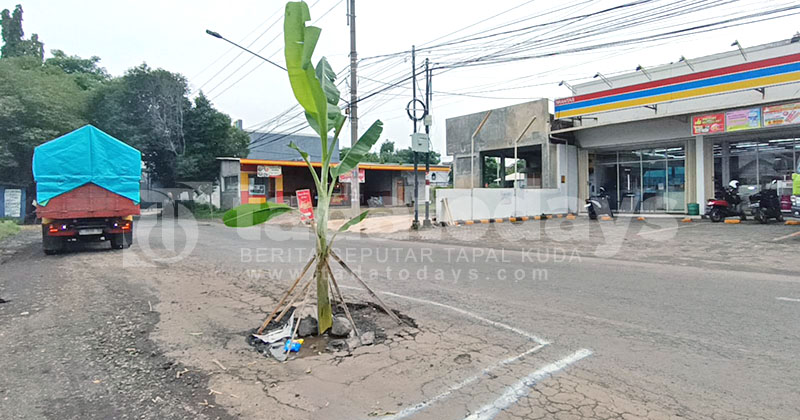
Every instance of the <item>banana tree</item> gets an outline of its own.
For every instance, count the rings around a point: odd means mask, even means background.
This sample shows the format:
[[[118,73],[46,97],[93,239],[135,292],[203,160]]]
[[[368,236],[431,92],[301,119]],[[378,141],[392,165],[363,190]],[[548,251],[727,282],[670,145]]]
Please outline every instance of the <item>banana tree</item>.
[[[320,58],[315,68],[312,63],[312,56],[321,33],[321,28],[305,25],[310,19],[309,9],[305,1],[286,3],[284,24],[285,58],[290,83],[296,100],[303,107],[308,124],[319,136],[321,144],[321,159],[319,173],[313,166],[308,153],[291,142],[289,146],[298,152],[307,165],[315,184],[318,199],[315,214],[316,221],[312,226],[316,240],[315,274],[317,295],[318,331],[320,335],[332,326],[332,310],[329,295],[329,267],[328,263],[335,234],[329,237],[328,224],[331,195],[339,176],[353,170],[377,141],[383,129],[381,120],[375,121],[351,148],[338,164],[331,164],[331,158],[338,145],[338,139],[346,119],[339,106],[340,93],[335,84],[335,74],[325,57]],[[223,218],[224,223],[231,227],[247,227],[263,223],[292,209],[284,204],[263,203],[259,204],[245,204],[228,211]],[[366,218],[368,212],[363,212],[343,225],[338,231],[344,231]]]

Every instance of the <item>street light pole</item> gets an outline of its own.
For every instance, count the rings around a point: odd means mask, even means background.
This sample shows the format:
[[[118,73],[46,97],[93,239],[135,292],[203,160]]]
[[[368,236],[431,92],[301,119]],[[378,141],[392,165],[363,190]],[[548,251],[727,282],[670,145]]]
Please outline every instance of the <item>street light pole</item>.
[[[229,40],[221,35],[217,32],[206,29],[207,34],[219,39],[221,39],[229,43],[234,46],[243,50],[265,61],[285,71],[288,70],[284,67],[264,57],[259,54],[248,49],[234,42]]]
[[[351,124],[351,148],[354,147],[358,140],[358,128],[357,105],[358,100],[357,93],[357,62],[356,37],[355,0],[348,0],[348,13],[350,29],[350,88],[351,100],[349,106],[349,113]],[[351,208],[354,212],[354,216],[360,212],[360,197],[359,168],[356,164],[351,175]]]
[[[430,143],[429,144],[428,152],[425,155],[425,185],[426,191],[425,214],[425,218],[423,222],[423,227],[432,227],[430,216],[430,203],[431,195],[430,172]],[[429,67],[429,59],[425,58],[425,78],[426,82],[425,99],[426,116],[424,120],[425,132],[428,136],[429,142],[430,142],[430,110],[431,88],[431,73]]]

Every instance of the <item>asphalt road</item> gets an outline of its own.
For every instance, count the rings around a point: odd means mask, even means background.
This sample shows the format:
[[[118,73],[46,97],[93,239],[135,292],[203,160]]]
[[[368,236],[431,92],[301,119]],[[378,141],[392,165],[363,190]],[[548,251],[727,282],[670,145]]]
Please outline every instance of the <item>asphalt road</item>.
[[[389,349],[393,364],[384,366],[368,353],[347,369],[370,369],[396,378],[359,388],[367,397],[349,391],[318,405],[316,399],[291,403],[264,384],[277,368],[295,375],[303,373],[269,365],[252,376],[229,366],[259,359],[231,337],[231,329],[255,326],[297,269],[307,260],[311,239],[305,231],[274,227],[233,230],[212,222],[166,229],[143,222],[138,227],[139,242],[125,253],[85,250],[47,259],[39,253],[35,236],[19,241],[0,266],[0,296],[10,301],[0,305],[0,418],[87,418],[97,405],[96,417],[179,418],[239,416],[256,419],[266,405],[277,418],[312,418],[314,412],[332,419],[387,414],[400,418],[637,418],[800,419],[800,363],[796,357],[800,342],[800,278],[790,265],[798,261],[785,243],[769,256],[790,266],[782,270],[738,257],[731,265],[706,263],[704,254],[672,256],[666,249],[688,240],[707,241],[705,224],[651,246],[670,258],[636,258],[640,246],[624,247],[615,255],[601,258],[568,241],[520,239],[512,243],[483,238],[468,244],[445,238],[395,240],[344,235],[337,241],[337,252],[392,304],[417,319],[423,333],[404,347],[409,353],[400,358]],[[302,382],[285,382],[276,387],[295,397],[313,395],[314,377]],[[736,256],[753,246],[762,247],[767,239],[738,231],[731,243],[741,244]],[[471,348],[471,365],[448,365],[460,348]],[[229,369],[214,369],[197,349],[212,351]],[[500,361],[512,358],[538,342],[544,347],[489,372]],[[216,330],[201,342],[187,335],[203,326]],[[350,294],[363,297],[358,284],[339,275]],[[192,373],[192,383],[174,377],[186,365]],[[343,373],[320,361],[313,372],[329,369],[333,376]],[[203,391],[210,386],[238,398]],[[241,320],[222,321],[230,313],[240,314]],[[345,385],[371,380],[371,373]],[[383,411],[371,412],[378,397]],[[741,228],[763,233],[758,225]],[[433,380],[416,383],[429,372]],[[481,377],[470,383],[472,373]]]

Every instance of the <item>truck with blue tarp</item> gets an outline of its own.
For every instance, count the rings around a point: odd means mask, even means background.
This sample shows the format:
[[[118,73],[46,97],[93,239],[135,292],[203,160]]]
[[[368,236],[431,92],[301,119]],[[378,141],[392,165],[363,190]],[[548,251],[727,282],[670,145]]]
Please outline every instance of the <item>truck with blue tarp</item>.
[[[36,185],[36,215],[42,222],[43,247],[46,254],[54,254],[62,250],[67,242],[88,241],[110,241],[112,248],[119,249],[129,247],[133,239],[133,216],[140,214],[141,152],[91,125],[87,125],[36,147],[33,158],[33,174]]]

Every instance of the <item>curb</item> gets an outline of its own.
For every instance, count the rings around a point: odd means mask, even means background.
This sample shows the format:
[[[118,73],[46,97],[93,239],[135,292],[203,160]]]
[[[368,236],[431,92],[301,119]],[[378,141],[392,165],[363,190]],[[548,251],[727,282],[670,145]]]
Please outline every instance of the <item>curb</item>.
[[[451,223],[451,225],[456,226],[482,224],[495,224],[509,222],[507,223],[517,224],[528,221],[533,220],[537,221],[553,219],[554,218],[564,218],[568,220],[574,220],[578,217],[574,214],[568,213],[562,213],[554,215],[551,214],[547,215],[525,216],[499,218],[485,219],[457,220]]]

